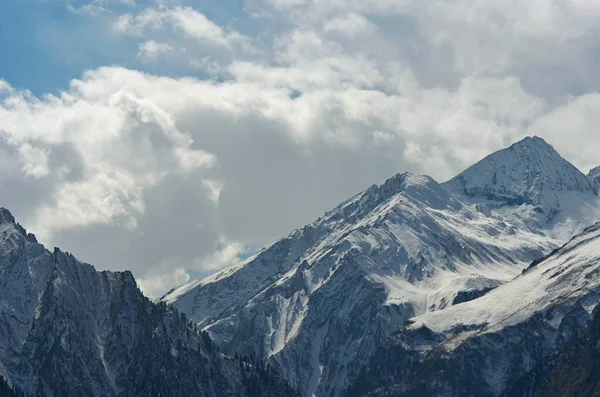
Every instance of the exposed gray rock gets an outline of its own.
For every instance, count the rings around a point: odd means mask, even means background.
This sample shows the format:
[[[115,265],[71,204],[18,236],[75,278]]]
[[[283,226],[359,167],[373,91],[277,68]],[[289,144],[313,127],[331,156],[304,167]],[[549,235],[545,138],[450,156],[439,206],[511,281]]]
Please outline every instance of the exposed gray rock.
[[[0,208],[0,376],[26,395],[48,397],[71,396],[215,396],[294,396],[294,392],[281,377],[261,364],[254,365],[223,356],[205,333],[201,333],[182,315],[163,304],[154,304],[142,295],[130,272],[98,272],[90,265],[78,261],[75,257],[56,248],[50,253],[17,224],[8,210]]]

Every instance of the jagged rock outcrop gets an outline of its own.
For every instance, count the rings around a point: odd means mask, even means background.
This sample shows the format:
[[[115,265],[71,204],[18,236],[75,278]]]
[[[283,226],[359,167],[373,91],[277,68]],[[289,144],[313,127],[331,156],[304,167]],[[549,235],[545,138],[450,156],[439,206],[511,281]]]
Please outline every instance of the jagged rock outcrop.
[[[143,296],[130,272],[98,272],[90,265],[78,261],[75,257],[56,248],[50,253],[18,224],[8,210],[1,208],[0,213],[0,375],[27,396],[57,397],[62,396],[203,396],[288,396],[296,394],[277,373],[260,363],[245,363],[222,355],[207,335],[188,322],[185,316],[164,304],[154,304]]]

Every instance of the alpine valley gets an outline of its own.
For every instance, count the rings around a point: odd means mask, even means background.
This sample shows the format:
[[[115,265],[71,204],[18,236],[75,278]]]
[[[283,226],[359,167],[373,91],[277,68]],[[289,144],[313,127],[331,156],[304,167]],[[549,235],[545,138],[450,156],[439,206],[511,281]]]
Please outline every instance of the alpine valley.
[[[143,296],[130,272],[100,272],[57,248],[49,252],[4,209],[0,211],[0,393],[28,396],[268,396],[336,397],[347,396],[591,396],[600,394],[600,222],[600,166],[585,176],[542,139],[533,136],[492,154],[442,185],[426,175],[399,174],[352,197],[306,227],[297,230],[235,266],[170,291],[156,303]]]

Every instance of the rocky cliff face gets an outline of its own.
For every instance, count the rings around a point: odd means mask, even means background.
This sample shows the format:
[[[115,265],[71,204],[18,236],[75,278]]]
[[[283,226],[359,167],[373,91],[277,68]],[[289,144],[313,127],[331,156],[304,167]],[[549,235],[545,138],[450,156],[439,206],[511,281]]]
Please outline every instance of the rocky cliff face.
[[[252,396],[286,396],[295,394],[277,374],[265,368],[228,358],[219,353],[207,334],[201,333],[179,313],[163,304],[153,304],[141,294],[130,272],[98,272],[91,266],[56,248],[50,253],[20,226],[6,209],[0,209],[0,375],[25,394],[39,396]]]
[[[410,324],[394,335],[377,352],[363,373],[347,392],[348,396],[533,396],[591,396],[597,394],[600,375],[597,356],[600,331],[600,225],[595,225],[540,262],[536,262],[520,276],[476,300],[413,319]]]

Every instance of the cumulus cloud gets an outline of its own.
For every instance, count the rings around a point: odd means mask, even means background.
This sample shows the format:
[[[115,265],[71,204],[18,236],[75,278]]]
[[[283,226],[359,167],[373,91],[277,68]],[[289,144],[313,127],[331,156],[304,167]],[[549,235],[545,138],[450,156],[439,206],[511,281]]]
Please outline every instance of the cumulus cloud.
[[[36,208],[36,230],[46,237],[60,229],[97,223],[113,222],[119,219],[126,225],[135,225],[135,214],[144,213],[142,194],[143,189],[156,185],[167,175],[180,172],[184,173],[214,166],[215,156],[199,148],[194,148],[191,136],[177,128],[171,115],[126,87],[121,87],[99,98],[84,89],[84,82],[73,82],[73,89],[58,96],[48,96],[42,99],[35,98],[26,92],[14,91],[4,101],[0,109],[0,117],[3,121],[0,132],[7,145],[15,147],[20,157],[21,170],[25,177],[53,180],[55,189],[47,203]],[[69,147],[71,157],[61,158],[60,153]]]
[[[138,45],[138,57],[146,61],[155,61],[160,56],[167,55],[172,52],[173,52],[174,48],[170,45],[166,43],[161,43],[153,40],[149,40]]]
[[[595,65],[586,53],[595,48],[598,7],[587,1],[487,2],[437,0],[430,2],[369,0],[361,1],[256,0],[247,4],[252,19],[268,36],[250,38],[250,33],[211,21],[202,11],[185,5],[155,4],[115,17],[111,29],[135,41],[141,58],[154,66],[180,55],[206,76],[165,76],[113,66],[88,70],[60,94],[37,97],[0,80],[0,201],[45,242],[63,247],[101,268],[133,270],[146,294],[155,296],[192,277],[230,265],[248,254],[248,246],[262,246],[309,222],[343,200],[374,183],[379,183],[397,172],[427,173],[442,182],[486,155],[530,134],[542,136],[583,170],[594,166],[599,148],[594,135],[600,121],[593,111],[600,104],[593,81],[584,93],[579,88]],[[556,65],[554,69],[537,69],[539,65]],[[245,51],[244,46],[254,46],[261,51]]]
[[[247,38],[234,30],[226,30],[211,21],[202,13],[190,7],[176,6],[172,8],[161,7],[157,8],[148,8],[138,14],[127,14],[120,16],[114,24],[114,29],[118,32],[126,34],[141,35],[148,31],[153,31],[160,30],[169,26],[179,30],[189,37],[193,38],[201,42],[219,46],[228,47],[237,42],[242,42],[247,40]]]

